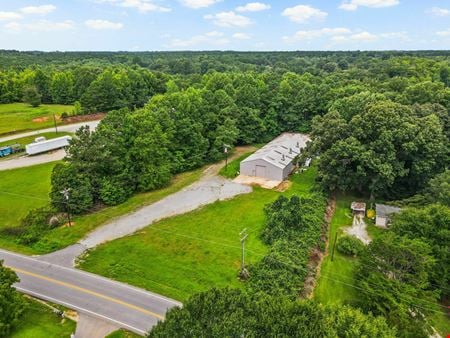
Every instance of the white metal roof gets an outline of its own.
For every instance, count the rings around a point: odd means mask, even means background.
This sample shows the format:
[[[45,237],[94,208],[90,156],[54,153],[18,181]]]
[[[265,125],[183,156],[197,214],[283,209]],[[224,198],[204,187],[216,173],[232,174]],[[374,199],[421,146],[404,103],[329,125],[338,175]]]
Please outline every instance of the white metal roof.
[[[263,160],[272,164],[280,168],[284,168],[292,162],[295,157],[299,155],[301,150],[306,147],[306,143],[311,140],[307,135],[296,133],[284,133],[279,136],[242,161],[243,162],[247,162],[257,160]]]

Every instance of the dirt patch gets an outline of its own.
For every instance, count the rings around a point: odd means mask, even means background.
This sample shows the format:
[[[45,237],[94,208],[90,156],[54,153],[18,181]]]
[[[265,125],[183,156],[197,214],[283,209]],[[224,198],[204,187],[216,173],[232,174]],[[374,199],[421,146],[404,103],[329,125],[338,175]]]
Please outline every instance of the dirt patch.
[[[41,123],[45,122],[49,120],[49,117],[39,117],[32,119],[32,122],[37,123]]]
[[[94,121],[103,119],[106,115],[106,113],[96,113],[94,114],[83,115],[71,116],[64,118],[62,121],[63,124],[70,124],[83,122],[90,121]]]
[[[371,239],[367,231],[367,226],[364,220],[364,217],[359,215],[355,215],[353,219],[353,222],[351,227],[349,227],[345,228],[344,232],[349,235],[357,238],[367,245],[371,242]]]
[[[292,182],[290,181],[284,181],[282,182],[274,189],[279,192],[283,192],[290,188],[292,186]]]
[[[325,244],[325,250],[323,251],[319,250],[319,248],[315,248],[311,253],[310,257],[310,261],[308,265],[308,275],[305,280],[304,285],[301,296],[304,298],[313,298],[316,285],[317,281],[320,276],[320,270],[323,260],[328,254],[329,239],[328,236],[330,228],[331,221],[336,209],[336,197],[333,195],[328,199],[324,217],[324,222],[322,228],[322,235],[321,239]]]
[[[233,181],[236,183],[248,185],[253,186],[259,186],[263,188],[269,189],[273,189],[283,184],[281,181],[269,180],[259,177],[242,175],[237,176]]]

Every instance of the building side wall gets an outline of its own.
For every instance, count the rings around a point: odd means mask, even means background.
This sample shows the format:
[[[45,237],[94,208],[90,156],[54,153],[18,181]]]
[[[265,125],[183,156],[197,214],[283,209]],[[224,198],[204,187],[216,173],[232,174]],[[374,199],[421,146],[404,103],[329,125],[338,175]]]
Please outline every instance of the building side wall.
[[[241,162],[240,167],[240,174],[248,176],[256,176],[256,166],[262,166],[266,168],[265,174],[264,178],[271,180],[282,181],[283,179],[283,170],[275,166],[270,163],[259,159],[251,161]]]
[[[387,218],[385,217],[376,216],[376,222],[375,222],[377,226],[382,227],[387,227]]]

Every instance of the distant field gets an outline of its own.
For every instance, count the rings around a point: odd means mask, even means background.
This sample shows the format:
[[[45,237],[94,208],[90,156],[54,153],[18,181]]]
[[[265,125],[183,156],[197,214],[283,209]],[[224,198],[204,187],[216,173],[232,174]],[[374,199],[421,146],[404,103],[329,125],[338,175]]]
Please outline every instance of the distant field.
[[[10,336],[10,338],[69,338],[71,334],[75,332],[76,324],[75,322],[69,319],[63,319],[43,304],[33,300],[28,300],[28,307]]]
[[[192,212],[167,219],[156,223],[133,235],[107,243],[90,252],[80,264],[83,269],[137,286],[183,301],[194,293],[214,287],[232,286],[237,287],[242,286],[237,277],[241,256],[241,250],[238,233],[246,227],[250,234],[247,244],[246,258],[249,263],[259,261],[267,250],[259,237],[265,219],[263,207],[279,196],[293,194],[308,195],[315,179],[315,168],[311,168],[306,172],[292,176],[292,185],[288,191],[283,193],[256,187],[252,193],[236,197],[230,200],[217,202]]]
[[[12,103],[10,104],[0,104],[0,135],[10,133],[12,133],[29,130],[33,130],[51,127],[53,126],[53,112],[58,119],[63,112],[71,112],[74,106],[66,105],[41,105],[35,108],[30,106],[29,104],[21,103]]]

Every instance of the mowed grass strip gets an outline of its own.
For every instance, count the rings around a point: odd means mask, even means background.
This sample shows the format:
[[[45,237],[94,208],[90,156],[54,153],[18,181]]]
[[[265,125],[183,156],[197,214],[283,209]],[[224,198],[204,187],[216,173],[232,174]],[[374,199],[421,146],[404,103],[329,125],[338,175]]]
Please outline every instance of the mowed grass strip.
[[[69,338],[71,334],[75,332],[76,324],[74,321],[66,318],[62,319],[59,315],[55,314],[50,308],[41,303],[34,300],[28,299],[27,302],[27,308],[21,317],[18,323],[9,337],[12,338],[60,338],[65,337]]]
[[[250,235],[246,244],[246,263],[254,263],[261,259],[267,250],[266,246],[262,243],[259,236],[264,225],[264,206],[283,194],[288,196],[294,194],[309,195],[314,181],[316,172],[314,167],[301,174],[297,174],[292,177],[292,185],[289,190],[283,193],[255,187],[252,193],[238,196],[230,200],[217,202],[192,212],[160,221],[133,235],[104,244],[92,251],[80,261],[80,267],[86,270],[134,285],[183,301],[193,294],[214,287],[223,287],[228,286],[243,287],[237,278],[241,260],[241,248],[239,238],[239,232],[246,228]]]
[[[352,196],[337,195],[336,210],[331,222],[328,238],[329,238],[328,254],[322,263],[320,273],[321,275],[318,281],[314,294],[315,299],[324,304],[352,304],[358,298],[358,290],[348,284],[354,284],[354,275],[356,271],[357,263],[357,259],[346,256],[335,250],[333,262],[331,258],[336,232],[338,237],[342,236],[343,228],[352,225],[352,216],[350,208],[351,202],[358,199]]]
[[[21,132],[21,131],[41,129],[51,127],[53,126],[53,113],[59,119],[60,115],[64,112],[70,113],[73,109],[73,106],[69,105],[63,105],[43,104],[38,107],[33,107],[25,103],[12,103],[8,104],[0,104],[0,135],[4,134]],[[40,119],[38,120],[33,121],[35,119]]]
[[[18,227],[22,218],[26,216],[31,209],[43,207],[49,203],[50,182],[50,178],[54,165],[58,162],[53,162],[24,168],[22,168],[4,171],[0,171],[0,231],[8,227]],[[23,252],[24,253],[35,253],[33,249],[16,243],[14,238],[0,233],[0,247],[5,249]]]

